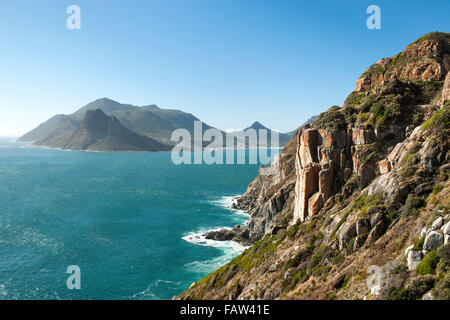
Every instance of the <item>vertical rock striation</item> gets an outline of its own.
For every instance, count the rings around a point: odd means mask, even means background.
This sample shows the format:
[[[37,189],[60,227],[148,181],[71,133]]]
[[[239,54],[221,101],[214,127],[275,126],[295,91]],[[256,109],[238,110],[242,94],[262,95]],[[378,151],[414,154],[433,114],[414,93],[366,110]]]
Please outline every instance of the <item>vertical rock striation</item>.
[[[305,128],[299,131],[297,139],[298,143],[296,158],[296,166],[297,176],[295,190],[295,204],[293,224],[302,221],[317,214],[326,204],[330,197],[336,194],[351,178],[355,177],[359,187],[363,188],[381,171],[374,158],[370,156],[378,137],[374,129],[365,129],[358,126],[350,125],[344,129],[327,129]],[[387,165],[381,170],[385,173]]]

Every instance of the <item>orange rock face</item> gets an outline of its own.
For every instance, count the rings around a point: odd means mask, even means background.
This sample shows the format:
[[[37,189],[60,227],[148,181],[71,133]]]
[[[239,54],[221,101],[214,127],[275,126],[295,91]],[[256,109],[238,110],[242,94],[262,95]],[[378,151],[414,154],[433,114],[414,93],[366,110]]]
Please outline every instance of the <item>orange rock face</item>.
[[[380,84],[390,80],[398,79],[413,80],[436,81],[443,80],[445,76],[450,69],[450,40],[442,40],[432,39],[412,44],[397,56],[380,60],[375,64],[364,74],[357,80],[356,84],[355,91],[360,92],[368,91]]]
[[[375,176],[376,162],[371,160],[363,162],[363,159],[367,158],[370,148],[364,147],[374,142],[376,138],[374,131],[350,126],[345,129],[333,129],[329,130],[307,129],[299,133],[296,160],[296,170],[297,176],[295,190],[295,206],[293,223],[304,220],[319,213],[327,202],[334,194],[336,187],[344,185],[354,171],[358,176],[358,183],[365,185]]]
[[[394,163],[396,163],[400,161],[406,153],[407,150],[406,149],[405,145],[401,143],[397,144],[388,156],[388,160]]]
[[[391,168],[390,162],[389,161],[385,159],[386,160],[383,160],[378,163],[379,167],[379,170],[381,174],[384,174],[390,172]]]
[[[308,216],[313,216],[319,213],[319,212],[323,207],[324,203],[323,201],[322,194],[319,192],[318,192],[312,196],[309,200],[308,207]]]
[[[375,141],[375,135],[373,131],[374,130],[366,130],[359,128],[355,128],[352,132],[352,139],[355,145],[367,144],[371,143]]]
[[[296,209],[294,213],[294,218],[295,220],[299,219],[303,222],[308,215],[308,201],[311,196],[318,190],[318,182],[319,164],[313,163],[305,168],[301,169],[297,177],[297,181],[295,190],[296,194]]]
[[[330,197],[332,193],[333,180],[332,179],[332,172],[330,168],[322,169],[319,173],[319,190],[320,190],[322,194],[323,202],[326,202]]]
[[[442,104],[443,104],[448,101],[450,101],[450,72],[448,72],[446,77],[445,80],[442,93],[442,101],[441,99]]]

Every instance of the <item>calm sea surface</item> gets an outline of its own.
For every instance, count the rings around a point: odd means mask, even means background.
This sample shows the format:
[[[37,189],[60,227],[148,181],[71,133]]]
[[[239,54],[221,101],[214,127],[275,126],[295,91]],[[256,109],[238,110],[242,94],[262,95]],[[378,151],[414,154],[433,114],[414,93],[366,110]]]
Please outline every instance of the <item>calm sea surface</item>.
[[[229,208],[234,196],[241,195],[258,172],[259,165],[176,165],[172,163],[170,153],[108,153],[65,151],[30,147],[23,143],[12,142],[10,138],[0,138],[0,299],[170,299],[210,272],[227,262],[242,251],[243,247],[235,243],[205,240],[201,235],[211,229],[245,223],[247,215]],[[69,290],[66,285],[67,269],[71,265],[78,265],[81,271],[81,290]]]

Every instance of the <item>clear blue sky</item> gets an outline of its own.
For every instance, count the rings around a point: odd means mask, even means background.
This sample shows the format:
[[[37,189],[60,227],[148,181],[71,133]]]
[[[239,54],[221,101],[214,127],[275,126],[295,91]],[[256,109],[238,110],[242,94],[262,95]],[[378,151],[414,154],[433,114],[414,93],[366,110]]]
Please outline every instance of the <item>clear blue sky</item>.
[[[163,108],[178,108],[191,113],[213,126],[223,129],[242,128],[257,120],[269,127],[285,131],[293,130],[308,118],[335,104],[341,105],[346,97],[354,88],[355,81],[368,66],[383,57],[394,55],[419,36],[431,31],[450,32],[450,0],[408,1],[337,1],[191,0],[145,0],[140,1],[86,0],[0,0],[0,135],[21,135],[57,113],[71,113],[96,98],[107,97],[120,102],[138,105],[156,104]],[[81,7],[81,30],[67,30],[66,25],[66,7],[75,3]],[[370,30],[366,28],[367,8],[371,3],[381,7],[382,30]]]

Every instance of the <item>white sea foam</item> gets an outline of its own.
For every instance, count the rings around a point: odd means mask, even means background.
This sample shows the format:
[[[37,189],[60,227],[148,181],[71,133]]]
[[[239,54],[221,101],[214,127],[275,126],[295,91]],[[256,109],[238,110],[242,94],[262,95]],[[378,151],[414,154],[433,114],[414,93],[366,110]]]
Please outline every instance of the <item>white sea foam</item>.
[[[225,245],[226,242],[232,242],[230,241],[219,241],[208,239],[206,239],[205,234],[208,232],[214,231],[218,231],[224,229],[232,230],[231,229],[230,227],[218,227],[216,228],[210,229],[206,229],[202,228],[198,230],[193,232],[189,232],[189,233],[182,237],[182,239],[190,243],[203,246],[208,246],[212,247],[221,248],[229,247],[231,245]]]
[[[178,282],[167,280],[158,279],[150,284],[146,289],[131,296],[131,299],[153,300],[157,300],[161,299],[152,292],[154,292],[156,287],[163,286],[170,288],[172,287],[177,288],[181,283],[182,282]]]
[[[8,296],[8,291],[6,290],[6,286],[2,284],[0,284],[0,297],[4,297],[3,298]]]
[[[216,231],[224,228],[216,228],[218,229],[204,230],[200,230],[197,232],[192,232],[183,237],[183,241],[184,240],[191,243],[196,245],[207,246],[217,248],[222,251],[222,255],[218,257],[211,259],[200,261],[195,261],[184,265],[191,271],[198,273],[208,273],[220,267],[228,262],[238,255],[247,248],[242,245],[233,241],[220,241],[208,239],[207,240],[204,234],[208,231]]]
[[[221,228],[207,229],[200,229],[197,231],[186,234],[182,239],[190,243],[197,245],[212,247],[216,248],[222,251],[222,255],[218,257],[212,259],[200,261],[196,261],[189,263],[184,266],[191,270],[190,271],[198,273],[208,273],[220,267],[228,262],[245,250],[247,247],[233,241],[219,241],[210,239],[206,239],[205,234],[210,231],[217,231],[223,229],[232,229],[228,227],[219,227]]]
[[[219,241],[210,239],[206,239],[205,234],[212,231],[218,231],[224,229],[230,230],[232,228],[223,226],[225,227],[216,227],[211,229],[201,228],[186,234],[181,238],[184,240],[195,245],[213,247],[219,249],[222,253],[220,256],[212,259],[192,262],[185,265],[191,272],[201,273],[202,274],[211,272],[222,266],[244,251],[247,247],[233,241]],[[242,220],[242,215],[248,218],[248,214],[241,210],[232,208],[232,205],[240,195],[235,196],[225,196],[209,202],[213,204],[229,210],[234,213],[241,222]]]
[[[234,196],[226,196],[220,198],[220,199],[209,201],[213,204],[229,210],[236,214],[248,217],[248,213],[242,210],[232,208],[232,206],[241,195],[238,195]]]

